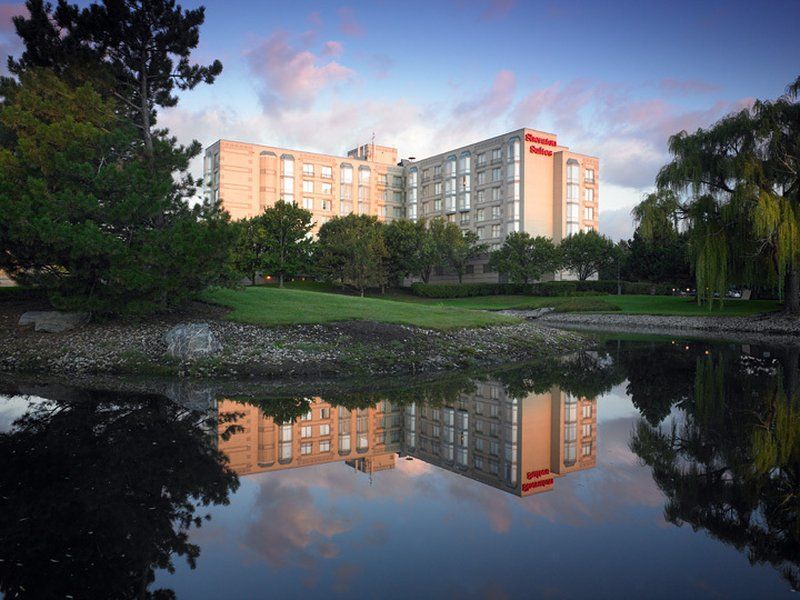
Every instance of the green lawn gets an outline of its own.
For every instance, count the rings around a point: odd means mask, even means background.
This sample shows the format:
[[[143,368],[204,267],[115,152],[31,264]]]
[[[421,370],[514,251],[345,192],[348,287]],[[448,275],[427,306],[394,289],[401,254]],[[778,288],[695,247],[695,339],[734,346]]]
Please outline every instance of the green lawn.
[[[201,300],[231,308],[230,319],[241,322],[265,325],[284,325],[322,323],[349,320],[370,320],[437,329],[450,329],[464,327],[477,327],[516,322],[513,317],[448,306],[440,306],[375,298],[369,298],[295,289],[281,289],[271,286],[260,286],[236,290],[217,288],[207,290],[201,294]]]
[[[689,298],[668,296],[630,295],[618,296],[614,295],[598,295],[592,296],[557,297],[507,296],[489,296],[425,301],[437,307],[450,307],[491,310],[510,309],[530,309],[551,306],[566,312],[599,312],[620,311],[625,314],[671,315],[686,316],[746,316],[780,310],[781,306],[778,302],[766,300],[727,300],[721,309],[717,307],[710,311]]]

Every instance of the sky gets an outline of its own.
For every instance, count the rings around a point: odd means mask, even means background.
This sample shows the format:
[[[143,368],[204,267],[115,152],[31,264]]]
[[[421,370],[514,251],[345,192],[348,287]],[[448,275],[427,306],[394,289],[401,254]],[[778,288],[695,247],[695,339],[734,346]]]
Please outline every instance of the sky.
[[[220,58],[225,69],[215,83],[184,93],[178,106],[162,112],[158,120],[186,143],[196,138],[206,145],[223,138],[337,154],[370,140],[398,148],[400,156],[419,158],[526,126],[558,134],[559,144],[600,158],[600,229],[615,240],[632,233],[630,210],[652,187],[657,170],[668,160],[668,136],[709,125],[724,115],[750,105],[755,98],[777,98],[800,73],[800,0],[770,1],[649,2],[477,0],[336,2],[208,0],[200,44],[192,58],[203,64]],[[24,4],[0,1],[0,56],[20,52],[10,18],[24,12]],[[200,161],[191,167],[199,178]],[[188,9],[201,3],[183,2]]]

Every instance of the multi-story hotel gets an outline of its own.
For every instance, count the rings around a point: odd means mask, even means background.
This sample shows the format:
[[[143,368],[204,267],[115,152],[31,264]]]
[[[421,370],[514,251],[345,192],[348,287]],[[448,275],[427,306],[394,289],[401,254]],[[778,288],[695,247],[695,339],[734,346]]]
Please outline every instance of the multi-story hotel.
[[[340,461],[360,471],[370,473],[394,468],[397,457],[409,456],[516,495],[525,496],[553,489],[555,479],[573,471],[591,468],[596,465],[596,401],[572,397],[555,387],[543,394],[532,394],[522,398],[511,397],[500,382],[480,382],[473,393],[463,394],[450,406],[432,406],[418,402],[401,406],[384,401],[371,408],[351,410],[334,406],[320,399],[313,399],[308,413],[295,423],[280,424],[267,417],[256,407],[229,401],[219,403],[219,413],[243,413],[237,423],[243,430],[219,441],[219,448],[229,457],[231,466],[239,475],[280,470]]]
[[[476,233],[492,250],[498,248],[509,232],[523,231],[535,236],[546,236],[558,243],[565,237],[581,230],[598,229],[599,163],[597,158],[576,153],[559,144],[555,134],[524,128],[448,151],[428,158],[397,160],[397,149],[371,144],[359,146],[342,157],[222,140],[206,149],[204,171],[205,193],[209,199],[219,200],[234,219],[254,216],[281,199],[295,202],[311,211],[318,225],[335,216],[355,213],[376,215],[383,220],[405,217],[412,219],[442,217]],[[488,270],[486,256],[477,260],[468,269],[465,281],[498,281],[498,273]],[[455,276],[439,271],[439,281]]]

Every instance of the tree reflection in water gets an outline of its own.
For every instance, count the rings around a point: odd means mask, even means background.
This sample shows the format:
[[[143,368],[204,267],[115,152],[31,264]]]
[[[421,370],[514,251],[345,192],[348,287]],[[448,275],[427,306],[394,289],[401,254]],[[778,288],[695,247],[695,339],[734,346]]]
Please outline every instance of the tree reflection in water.
[[[704,529],[715,538],[733,546],[746,555],[751,564],[767,563],[776,568],[795,590],[800,586],[800,396],[798,388],[798,355],[796,350],[783,351],[776,359],[716,350],[694,358],[694,387],[676,394],[680,411],[668,428],[643,419],[637,424],[630,447],[652,469],[654,480],[666,496],[665,518],[676,525],[689,524],[695,530]],[[647,396],[655,398],[657,394],[644,394],[632,400],[646,413]]]
[[[0,463],[3,469],[0,493],[0,590],[8,597],[174,598],[172,590],[147,591],[157,569],[173,570],[173,556],[184,556],[192,568],[201,550],[189,541],[189,529],[201,526],[200,507],[228,503],[229,494],[238,487],[238,479],[216,448],[217,420],[209,421],[208,414],[189,410],[158,396],[125,398],[117,394],[95,394],[91,398],[37,403],[8,432],[0,435]]]

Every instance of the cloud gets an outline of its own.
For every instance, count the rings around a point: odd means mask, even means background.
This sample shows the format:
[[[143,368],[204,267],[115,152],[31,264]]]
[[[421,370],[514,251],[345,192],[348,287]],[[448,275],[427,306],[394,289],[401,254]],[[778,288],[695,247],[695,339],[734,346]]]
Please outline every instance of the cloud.
[[[342,7],[338,9],[339,21],[339,27],[341,32],[346,35],[356,37],[361,36],[365,33],[362,27],[357,21],[353,9],[349,7]]]
[[[327,56],[336,57],[341,55],[344,51],[344,47],[340,42],[336,41],[328,41],[324,44],[322,52],[322,56]]]
[[[7,60],[9,56],[17,56],[22,49],[22,45],[21,40],[17,37],[15,28],[11,19],[15,16],[27,14],[27,10],[24,4],[19,3],[0,5],[0,75],[7,74]]]
[[[350,79],[355,75],[352,70],[333,60],[326,60],[308,50],[298,50],[289,43],[288,34],[278,30],[247,53],[247,60],[251,71],[258,79],[261,90],[260,97],[265,108],[284,110],[288,107],[306,107],[312,104],[318,94],[330,87]]]
[[[307,18],[310,23],[316,27],[320,27],[322,24],[322,19],[320,13],[316,11],[314,11],[309,14]]]
[[[485,21],[490,21],[500,19],[506,16],[516,4],[516,0],[489,0],[489,1],[480,15],[480,18]]]
[[[631,239],[634,229],[634,223],[630,213],[634,206],[629,206],[617,209],[601,211],[599,215],[599,227],[601,233],[616,242],[621,239]]]
[[[715,92],[721,90],[721,86],[713,83],[696,80],[680,80],[672,78],[665,78],[660,80],[658,86],[661,91],[667,93],[672,93],[684,95],[695,94],[705,94]]]
[[[459,103],[456,107],[456,112],[465,122],[477,119],[488,120],[495,119],[505,113],[511,105],[516,88],[516,78],[513,72],[506,70],[501,70],[497,74],[489,90],[473,98]]]

